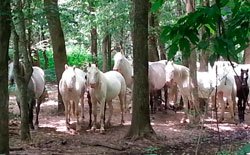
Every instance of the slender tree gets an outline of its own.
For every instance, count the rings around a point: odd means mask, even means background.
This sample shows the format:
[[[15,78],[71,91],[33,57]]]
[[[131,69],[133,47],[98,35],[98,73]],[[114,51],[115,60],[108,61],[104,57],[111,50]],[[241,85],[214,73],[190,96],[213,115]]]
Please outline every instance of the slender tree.
[[[62,74],[64,71],[64,67],[66,63],[67,65],[67,60],[65,44],[64,34],[61,26],[60,15],[58,8],[58,0],[44,0],[44,5],[47,19],[49,27],[50,34],[52,42],[53,50],[53,54],[55,66],[56,75],[57,81],[57,83],[58,85],[62,75]],[[64,104],[63,106],[62,98],[58,90],[58,111],[61,112],[64,110]]]
[[[21,112],[21,140],[28,141],[32,138],[30,136],[29,125],[29,117],[28,112],[29,104],[31,105],[32,104],[29,95],[31,95],[28,91],[28,84],[30,80],[33,70],[32,72],[32,67],[31,62],[27,48],[26,31],[24,14],[23,12],[24,4],[22,0],[18,0],[16,6],[16,12],[14,12],[17,17],[12,26],[13,27],[14,45],[15,52],[14,53],[14,77],[16,82],[17,90],[17,101],[20,102]],[[19,63],[19,53],[22,58],[23,64],[23,65]]]
[[[250,42],[248,48],[245,49],[244,54],[244,64],[250,64]],[[249,39],[250,39],[250,38],[249,37]]]
[[[127,135],[128,137],[133,138],[138,138],[147,136],[155,134],[150,123],[149,108],[149,103],[148,80],[148,14],[149,0],[134,0],[134,8],[135,12],[134,17],[134,35],[133,46],[134,68],[134,85],[133,94],[137,94],[133,96],[133,106],[132,121],[131,126]]]
[[[1,54],[0,61],[0,99],[1,97],[0,104],[0,154],[4,154],[8,155],[9,153],[9,130],[8,125],[9,121],[8,114],[8,95],[9,97],[8,90],[8,56],[9,42],[11,31],[10,20],[11,22],[10,9],[10,0],[0,0],[0,51],[0,56]]]
[[[197,69],[196,60],[197,62],[196,50],[192,50],[189,59],[190,77],[190,85],[192,85],[193,83],[194,88],[191,94],[193,100],[192,107],[194,108],[195,112],[194,119],[190,120],[193,121],[199,121],[199,111],[200,113],[199,107],[198,92],[197,75]],[[195,8],[195,1],[193,0],[186,0],[186,10],[187,14],[193,12],[194,12]]]
[[[203,72],[208,71],[208,63],[209,55],[208,51],[204,50],[202,50],[202,52],[200,54],[200,69],[199,71]],[[209,0],[205,0],[202,5],[208,7],[209,7]],[[203,26],[201,34],[202,36],[205,32],[205,27]],[[203,38],[206,39],[208,38]]]
[[[91,46],[92,62],[95,63],[96,63],[97,59],[96,61],[97,57],[97,34],[98,36],[97,32],[97,28],[96,25],[92,25],[91,32]],[[89,9],[90,15],[92,12],[95,18],[94,12],[95,12],[94,6],[94,2],[91,2],[90,0],[89,5]]]

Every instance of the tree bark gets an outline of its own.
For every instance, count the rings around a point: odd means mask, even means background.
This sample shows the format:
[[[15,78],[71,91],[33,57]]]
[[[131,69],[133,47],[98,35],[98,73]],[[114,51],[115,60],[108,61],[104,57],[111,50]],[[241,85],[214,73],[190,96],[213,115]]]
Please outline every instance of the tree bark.
[[[57,82],[58,85],[62,75],[62,74],[64,71],[64,67],[66,63],[67,65],[67,59],[66,52],[64,34],[61,25],[60,16],[58,8],[58,0],[44,0],[44,5],[50,33],[52,42],[53,50],[53,54],[56,74]],[[64,111],[64,107],[61,95],[60,94],[58,89],[58,112],[62,112]]]
[[[248,47],[248,48],[245,49],[244,54],[244,64],[250,64],[250,43]]]
[[[133,105],[132,120],[130,128],[127,137],[134,138],[136,139],[142,137],[150,136],[155,133],[150,123],[149,108],[149,102],[148,79],[148,12],[149,0],[134,0],[135,13],[134,18],[134,35],[133,46],[134,68],[134,83],[133,94],[137,94],[133,96]]]
[[[103,57],[102,71],[105,72],[107,71],[107,53],[108,39],[108,35],[105,35],[105,36],[102,42],[102,53],[103,51],[102,59]]]
[[[18,11],[17,16],[15,23],[16,23],[16,29],[13,24],[14,44],[15,51],[14,54],[14,77],[16,82],[17,92],[17,101],[20,102],[21,112],[21,140],[28,141],[32,138],[30,136],[29,125],[29,104],[31,104],[30,100],[31,98],[30,94],[31,95],[28,91],[28,84],[30,80],[33,71],[32,70],[32,66],[31,62],[29,58],[29,54],[27,48],[26,31],[25,24],[25,20],[23,12],[23,7],[22,0],[18,0],[17,2],[17,6],[16,10]],[[19,63],[19,51],[23,61],[23,66]],[[22,67],[24,67],[23,71],[22,72]]]
[[[180,18],[183,14],[182,5],[182,1],[180,0],[175,1],[177,2],[177,9],[178,15]],[[185,55],[182,53],[182,65],[187,66],[185,67],[189,67],[189,65],[188,58],[183,56]]]
[[[91,48],[92,58],[92,62],[95,63],[97,62],[97,32],[96,27],[93,27],[91,31]]]
[[[108,70],[110,71],[112,69],[111,66],[111,58],[112,60],[111,55],[111,43],[112,45],[111,38],[111,34],[109,34],[108,37],[108,44],[107,48],[108,56],[107,60],[108,64]]]
[[[208,70],[208,64],[209,54],[206,50],[202,50],[202,52],[200,54],[200,70],[198,71],[203,72],[207,72]],[[202,5],[205,6],[209,7],[209,0],[205,0],[207,1],[204,1]],[[205,32],[205,28],[203,26],[201,34],[202,36]],[[205,39],[207,39],[206,37]]]
[[[190,77],[190,86],[192,89],[192,83],[193,85],[193,91],[191,91],[192,101],[194,103],[191,103],[191,108],[194,108],[195,112],[194,117],[190,118],[191,120],[191,122],[195,122],[195,123],[199,121],[200,120],[199,116],[200,116],[198,92],[197,75],[197,68],[196,61],[197,59],[196,52],[197,51],[193,50],[190,55],[189,60]],[[193,12],[194,12],[195,8],[195,1],[193,0],[186,0],[186,10],[187,14]],[[193,46],[192,44],[191,46]]]
[[[91,33],[91,49],[92,59],[92,63],[97,63],[97,37],[98,33],[97,35],[97,30],[96,26],[92,26]],[[89,10],[90,14],[93,12],[95,12],[94,6],[93,2],[89,2]]]
[[[0,51],[0,56],[1,54],[0,61],[0,99],[1,97],[0,104],[0,154],[4,154],[8,155],[9,153],[9,130],[8,126],[9,122],[8,101],[9,101],[8,86],[8,58],[9,42],[11,31],[10,20],[11,22],[10,7],[10,0],[0,0]]]
[[[156,17],[154,13],[150,13],[149,18],[149,25],[151,32],[150,30],[148,42],[149,46],[149,61],[153,62],[154,61],[159,61],[159,56],[157,46],[157,41],[156,36],[154,30],[155,29]]]

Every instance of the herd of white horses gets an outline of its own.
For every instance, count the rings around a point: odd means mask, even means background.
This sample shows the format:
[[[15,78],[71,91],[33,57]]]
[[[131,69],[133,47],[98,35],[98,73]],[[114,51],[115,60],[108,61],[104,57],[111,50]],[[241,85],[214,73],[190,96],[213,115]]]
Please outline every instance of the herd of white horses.
[[[104,133],[104,125],[110,125],[113,111],[112,99],[119,97],[121,114],[121,124],[124,123],[124,112],[128,109],[127,106],[126,95],[127,91],[133,92],[133,62],[125,57],[122,53],[119,52],[114,55],[114,64],[113,71],[102,73],[95,64],[89,64],[86,72],[73,66],[72,67],[65,64],[65,70],[59,83],[59,91],[62,97],[65,108],[66,129],[70,129],[70,119],[71,115],[76,116],[76,131],[81,130],[81,124],[84,117],[84,94],[88,91],[92,105],[91,111],[93,108],[93,113],[94,119],[90,130],[96,131],[97,127],[97,107],[99,102],[100,108],[100,127],[99,132]],[[206,99],[207,103],[215,103],[216,98],[221,110],[220,112],[219,121],[223,121],[225,108],[228,102],[230,109],[231,119],[235,124],[236,103],[238,100],[238,108],[239,122],[244,124],[244,115],[248,98],[250,80],[248,77],[248,70],[250,69],[250,65],[244,64],[238,64],[227,61],[216,61],[212,67],[208,64],[208,72],[197,72],[198,92],[199,99],[200,98]],[[189,110],[195,107],[194,98],[191,92],[193,91],[194,85],[188,68],[184,66],[173,63],[175,62],[164,60],[154,62],[149,62],[148,74],[149,92],[151,93],[163,89],[166,85],[170,86],[177,85],[179,93],[183,99],[185,113],[183,117],[182,122],[188,121]],[[33,67],[33,73],[28,86],[28,92],[30,96],[29,107],[30,124],[33,129],[33,108],[36,102],[37,105],[35,125],[38,125],[38,116],[42,99],[45,95],[45,79],[43,70],[38,67]],[[9,64],[9,80],[13,82],[13,64]],[[106,124],[105,121],[105,112],[106,102],[108,106],[109,115]],[[17,95],[17,103],[19,103],[19,99]],[[81,106],[79,110],[79,102]],[[91,118],[91,112],[90,113],[90,120]],[[130,100],[128,103],[132,103]]]

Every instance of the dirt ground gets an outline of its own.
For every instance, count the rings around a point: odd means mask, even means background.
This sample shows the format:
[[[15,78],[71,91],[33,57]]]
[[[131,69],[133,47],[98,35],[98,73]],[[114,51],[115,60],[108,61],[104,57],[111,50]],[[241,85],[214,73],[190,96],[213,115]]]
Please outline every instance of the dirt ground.
[[[120,116],[119,103],[117,99],[113,101],[114,109],[114,114],[112,118],[112,127],[106,129],[105,135],[97,132],[88,132],[88,109],[87,98],[85,102],[85,117],[82,128],[79,134],[74,133],[74,129],[67,131],[65,125],[65,120],[64,115],[57,115],[57,86],[52,84],[47,84],[47,88],[49,97],[41,106],[41,111],[39,117],[39,129],[31,131],[32,141],[28,143],[20,142],[20,132],[19,128],[20,124],[20,117],[15,117],[10,120],[10,140],[11,154],[18,154],[22,155],[26,154],[35,155],[53,155],[72,154],[70,155],[85,154],[91,155],[100,154],[159,154],[196,154],[215,154],[221,151],[225,153],[227,151],[232,152],[239,149],[245,144],[250,142],[250,128],[244,128],[241,126],[230,123],[229,119],[230,117],[228,111],[225,115],[225,122],[219,124],[220,133],[218,133],[215,120],[211,118],[210,111],[204,124],[204,128],[179,123],[184,113],[180,111],[176,113],[172,111],[160,112],[151,116],[151,120],[153,128],[157,135],[157,139],[151,140],[144,139],[135,141],[124,139],[124,137],[128,131],[131,123],[131,114],[127,113],[125,115],[125,122],[123,126],[119,125],[120,121]],[[10,104],[10,112],[15,116],[20,113],[16,104]],[[246,120],[246,124],[250,125],[250,110],[247,108]],[[15,103],[15,99],[14,95],[10,95],[10,102]],[[75,122],[72,122],[72,128],[75,128]]]

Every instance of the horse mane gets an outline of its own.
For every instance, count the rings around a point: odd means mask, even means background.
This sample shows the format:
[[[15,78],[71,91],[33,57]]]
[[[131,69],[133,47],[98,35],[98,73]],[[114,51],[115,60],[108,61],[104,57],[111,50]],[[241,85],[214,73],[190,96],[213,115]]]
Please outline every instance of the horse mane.
[[[188,79],[190,75],[189,74],[189,69],[186,67],[181,65],[175,64],[173,64],[174,69],[175,67],[174,74],[177,74],[181,81],[184,81]]]

